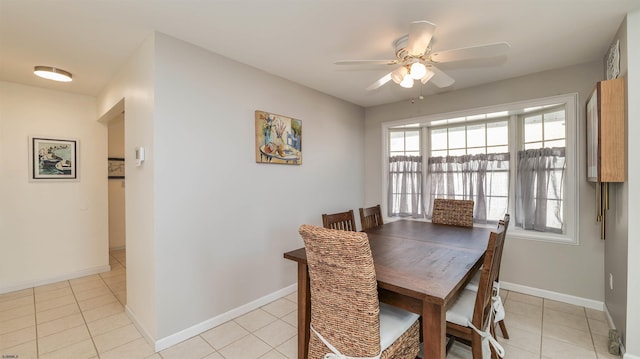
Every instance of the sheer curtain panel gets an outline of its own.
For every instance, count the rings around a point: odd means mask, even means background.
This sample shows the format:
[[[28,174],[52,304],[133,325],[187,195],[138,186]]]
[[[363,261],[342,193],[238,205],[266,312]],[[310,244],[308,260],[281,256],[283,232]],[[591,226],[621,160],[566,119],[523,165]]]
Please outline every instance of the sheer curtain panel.
[[[429,191],[429,195],[425,197],[427,213],[427,217],[431,217],[433,201],[436,198],[461,199],[475,201],[474,214],[474,222],[479,223],[496,222],[507,212],[508,206],[509,174],[509,167],[510,153],[496,153],[494,154],[484,154],[440,157],[432,157],[428,159],[428,169],[426,187]]]
[[[422,164],[422,156],[391,156],[389,160],[388,197],[388,216],[412,217],[417,218],[424,217],[424,210],[422,198],[422,187],[423,183]]]
[[[524,229],[562,233],[563,227],[563,192],[566,163],[565,151],[564,147],[531,149],[518,152],[518,164],[516,188],[516,225]]]

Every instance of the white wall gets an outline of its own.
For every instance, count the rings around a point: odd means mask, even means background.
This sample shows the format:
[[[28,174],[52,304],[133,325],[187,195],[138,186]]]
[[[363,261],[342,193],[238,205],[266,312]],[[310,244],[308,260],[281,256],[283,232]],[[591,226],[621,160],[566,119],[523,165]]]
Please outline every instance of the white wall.
[[[127,250],[127,311],[133,316],[134,321],[150,340],[157,337],[156,279],[157,271],[154,232],[154,168],[153,151],[149,151],[147,159],[142,167],[135,167],[134,155],[136,146],[153,147],[154,135],[153,131],[154,101],[154,36],[150,36],[132,56],[119,73],[98,97],[98,111],[101,116],[107,116],[111,109],[117,108],[116,114],[123,112],[120,108],[124,101],[125,119],[125,139],[124,150],[125,164],[126,228]]]
[[[627,352],[624,358],[640,358],[640,305],[640,259],[640,221],[637,220],[640,213],[640,164],[635,158],[640,151],[640,143],[637,136],[640,132],[640,82],[640,48],[636,45],[640,43],[640,10],[627,15],[627,43],[632,45],[628,47],[628,76],[627,80],[628,96],[628,155],[628,211],[629,215],[628,240],[628,261],[627,286],[627,309],[626,340],[625,344]]]
[[[4,82],[0,83],[0,293],[16,290],[109,270],[107,227],[107,130],[105,126],[96,122],[96,98]],[[78,182],[29,182],[28,136],[71,138],[79,139]]]
[[[124,248],[126,244],[125,207],[125,179],[108,179],[109,203],[109,249],[120,249]],[[124,158],[124,114],[120,114],[108,122],[108,158]]]
[[[382,139],[381,126],[382,122],[456,111],[570,93],[579,92],[578,143],[580,216],[579,233],[579,245],[556,244],[537,241],[509,238],[505,245],[501,276],[503,281],[596,301],[604,302],[603,273],[604,261],[603,256],[604,244],[599,238],[599,227],[595,221],[595,187],[587,183],[584,169],[585,157],[585,141],[584,114],[585,102],[597,81],[602,79],[602,62],[596,62],[507,80],[472,88],[434,95],[414,103],[404,102],[366,109],[366,135],[365,139],[366,169],[365,203],[378,203],[382,202],[382,160]]]

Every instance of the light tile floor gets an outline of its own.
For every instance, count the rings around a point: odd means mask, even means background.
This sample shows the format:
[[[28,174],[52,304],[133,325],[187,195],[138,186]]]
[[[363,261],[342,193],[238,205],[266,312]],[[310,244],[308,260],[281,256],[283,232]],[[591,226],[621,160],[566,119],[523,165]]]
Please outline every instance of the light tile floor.
[[[169,359],[173,358],[242,359],[295,359],[297,351],[296,318],[296,297],[294,293],[155,354],[124,312],[126,296],[125,266],[127,254],[122,250],[112,252],[110,258],[111,272],[51,284],[0,295],[0,357],[4,359],[13,358],[68,358]],[[499,338],[508,359],[585,359],[620,358],[607,353],[608,324],[603,312],[513,292],[502,291],[507,317],[506,321],[511,339]],[[447,358],[471,359],[470,350],[464,345],[456,343]]]

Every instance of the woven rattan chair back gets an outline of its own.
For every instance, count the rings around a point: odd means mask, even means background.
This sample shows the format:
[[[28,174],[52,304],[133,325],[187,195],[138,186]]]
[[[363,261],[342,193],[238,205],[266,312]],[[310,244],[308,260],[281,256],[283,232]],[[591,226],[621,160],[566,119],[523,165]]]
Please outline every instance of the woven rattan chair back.
[[[311,305],[311,326],[342,353],[354,357],[372,357],[380,354],[379,307],[375,270],[368,239],[366,233],[336,230],[332,230],[310,225],[302,225],[298,231],[304,240],[310,281]],[[323,358],[330,350],[312,332],[309,344],[309,359]]]
[[[380,204],[375,206],[366,208],[359,208],[360,217],[362,229],[363,231],[372,228],[379,226],[383,224]]]
[[[349,211],[331,214],[322,214],[323,228],[333,229],[347,231],[356,231],[356,228],[353,209]]]
[[[442,224],[455,226],[468,227],[473,227],[473,213],[474,201],[470,200],[458,200],[437,198],[434,199],[432,215],[432,223]]]

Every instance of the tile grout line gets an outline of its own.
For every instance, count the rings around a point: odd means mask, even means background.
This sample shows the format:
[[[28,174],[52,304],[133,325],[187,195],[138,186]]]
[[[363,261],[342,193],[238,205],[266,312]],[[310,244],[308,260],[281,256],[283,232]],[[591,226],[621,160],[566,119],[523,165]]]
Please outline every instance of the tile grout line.
[[[69,280],[69,285],[73,296],[79,311],[84,323],[84,325],[86,329],[89,334],[92,344],[95,350],[97,356],[100,357],[100,353],[99,353],[92,334],[88,327],[88,325],[85,317],[81,307],[80,306],[74,289],[70,281]]]
[[[37,313],[36,302],[36,298],[35,287],[31,287],[33,301],[34,311],[34,318],[35,332],[36,352],[36,358],[39,358],[40,355],[39,350],[38,330]]]

